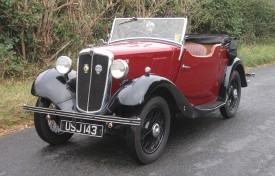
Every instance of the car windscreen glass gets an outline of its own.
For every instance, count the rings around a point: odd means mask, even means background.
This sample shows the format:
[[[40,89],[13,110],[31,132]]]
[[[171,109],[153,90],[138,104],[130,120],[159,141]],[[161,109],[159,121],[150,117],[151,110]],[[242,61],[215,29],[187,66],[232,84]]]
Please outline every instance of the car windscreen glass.
[[[141,38],[146,38],[159,39],[166,40],[178,43],[182,43],[183,40],[186,27],[186,18],[115,18],[114,22],[110,37],[109,42],[112,42],[126,39]]]

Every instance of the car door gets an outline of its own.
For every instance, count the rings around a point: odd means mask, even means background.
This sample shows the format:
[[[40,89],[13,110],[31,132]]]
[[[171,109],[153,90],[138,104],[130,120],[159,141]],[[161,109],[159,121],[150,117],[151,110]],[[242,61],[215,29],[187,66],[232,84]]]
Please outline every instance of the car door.
[[[222,49],[220,45],[215,45],[212,49],[211,53],[207,55],[199,56],[192,55],[185,49],[183,56],[181,60],[181,66],[178,73],[175,84],[180,90],[184,96],[188,99],[191,104],[198,105],[208,103],[216,99],[217,97],[221,79],[224,71],[225,61],[221,53]]]

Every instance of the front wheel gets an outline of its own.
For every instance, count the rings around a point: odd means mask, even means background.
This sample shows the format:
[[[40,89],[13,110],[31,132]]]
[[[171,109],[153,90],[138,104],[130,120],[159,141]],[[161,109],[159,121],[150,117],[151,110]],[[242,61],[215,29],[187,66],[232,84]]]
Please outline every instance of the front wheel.
[[[160,156],[164,149],[166,145],[168,139],[170,128],[170,115],[169,106],[163,98],[159,97],[154,97],[148,101],[142,109],[139,115],[142,121],[141,126],[135,127],[130,127],[128,131],[127,142],[128,150],[131,156],[137,161],[143,164],[147,164],[152,162],[156,160]]]
[[[60,129],[59,124],[59,117],[57,116],[42,114],[38,113],[34,113],[34,120],[35,128],[40,138],[46,142],[53,145],[62,144],[66,142],[71,138],[73,134],[69,133],[62,132]],[[56,107],[48,100],[43,98],[39,98],[37,101],[36,105],[37,107],[50,108],[56,109]]]
[[[230,118],[234,117],[237,112],[239,106],[241,95],[241,81],[239,73],[236,71],[234,71],[231,76],[230,79],[228,92],[228,96],[226,104],[222,107],[221,107],[220,111],[224,118]]]

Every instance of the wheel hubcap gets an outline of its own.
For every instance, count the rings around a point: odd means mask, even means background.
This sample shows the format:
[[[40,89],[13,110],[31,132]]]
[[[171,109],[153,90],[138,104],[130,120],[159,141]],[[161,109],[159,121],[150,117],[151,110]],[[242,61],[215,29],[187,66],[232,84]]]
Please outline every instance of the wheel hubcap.
[[[47,113],[46,118],[47,122],[49,127],[52,132],[58,135],[59,135],[63,134],[63,130],[62,132],[59,126],[59,124],[57,124],[56,117],[54,116],[52,116],[48,114]],[[50,104],[49,108],[52,109],[56,109],[56,107],[52,104]]]
[[[155,138],[158,137],[161,131],[160,129],[160,125],[157,123],[155,123],[152,128],[152,134]]]
[[[48,113],[46,117],[46,118],[48,121],[51,120],[51,117]]]
[[[238,79],[234,79],[231,81],[230,92],[229,90],[228,106],[231,112],[232,111],[233,111],[237,105],[239,100],[239,84],[237,80]]]
[[[234,89],[233,92],[234,99],[237,99],[238,97],[238,93],[237,89]]]

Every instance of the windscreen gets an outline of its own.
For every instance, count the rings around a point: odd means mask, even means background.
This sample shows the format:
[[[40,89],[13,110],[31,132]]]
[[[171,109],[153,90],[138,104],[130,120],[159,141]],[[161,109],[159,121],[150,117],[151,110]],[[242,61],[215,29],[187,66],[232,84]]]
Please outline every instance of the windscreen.
[[[186,28],[186,22],[187,22],[186,18],[116,18],[114,21],[111,33],[109,42],[120,41],[118,40],[135,39],[140,39],[140,38],[144,39],[148,38],[149,39],[158,39],[165,40],[178,43],[182,43],[183,39],[184,39],[184,35]]]

